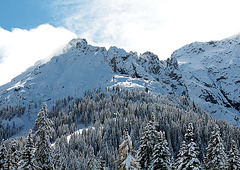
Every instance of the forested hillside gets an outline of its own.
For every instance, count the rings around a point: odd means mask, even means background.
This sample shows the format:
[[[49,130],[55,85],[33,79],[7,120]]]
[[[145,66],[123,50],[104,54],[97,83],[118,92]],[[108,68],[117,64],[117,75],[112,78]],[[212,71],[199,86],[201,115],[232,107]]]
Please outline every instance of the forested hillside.
[[[180,97],[157,94],[140,89],[128,89],[117,86],[111,88],[94,90],[85,92],[84,96],[77,98],[70,97],[56,101],[55,107],[49,108],[48,119],[53,122],[52,126],[54,130],[50,140],[53,145],[48,152],[52,152],[51,163],[52,165],[68,169],[95,169],[103,167],[111,169],[116,169],[124,164],[124,160],[117,161],[121,152],[121,148],[130,142],[132,149],[125,153],[132,155],[125,158],[135,161],[135,167],[141,166],[142,168],[154,165],[150,161],[148,165],[143,165],[140,160],[141,156],[141,151],[144,141],[150,142],[154,146],[156,141],[163,141],[164,145],[168,147],[171,166],[180,166],[179,161],[180,157],[179,151],[184,150],[183,143],[186,142],[186,148],[195,146],[195,154],[200,163],[197,165],[203,168],[211,165],[208,160],[211,146],[208,142],[211,141],[215,133],[217,137],[221,138],[222,146],[222,153],[226,153],[235,146],[235,150],[239,148],[240,136],[239,128],[234,126],[230,126],[226,121],[216,120],[211,117],[195,103],[190,101],[184,96]],[[18,138],[6,140],[2,143],[1,148],[5,148],[8,154],[13,154],[12,149],[13,143],[20,156],[24,150],[28,139],[24,137],[16,137]],[[33,132],[33,148],[37,148],[40,140],[39,133],[39,124],[36,123]],[[155,137],[143,139],[146,132]],[[151,153],[158,154],[157,148],[151,147]],[[232,162],[226,157],[225,162]],[[80,133],[75,131],[84,128]],[[6,164],[7,158],[2,162]],[[38,154],[33,152],[33,157]],[[19,156],[19,161],[23,157]],[[2,138],[7,138],[3,135]],[[152,159],[151,155],[148,156]]]

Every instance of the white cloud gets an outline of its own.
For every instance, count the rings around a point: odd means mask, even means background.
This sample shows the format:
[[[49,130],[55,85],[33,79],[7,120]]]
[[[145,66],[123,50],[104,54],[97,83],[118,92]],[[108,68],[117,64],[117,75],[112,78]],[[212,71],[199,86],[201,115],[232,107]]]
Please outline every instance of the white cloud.
[[[75,34],[63,28],[56,28],[50,25],[46,24],[30,30],[14,29],[10,32],[1,28],[0,29],[0,72],[0,85],[8,82],[14,77],[18,75],[29,67],[33,65],[36,61],[44,59],[48,59],[59,52],[71,39],[76,37]]]
[[[240,22],[238,22],[238,16],[240,16],[240,12],[239,8],[240,4],[239,0],[165,0],[97,0],[87,1],[71,0],[65,1],[59,0],[55,0],[54,6],[56,7],[55,13],[60,24],[62,24],[79,35],[80,37],[87,38],[90,43],[107,46],[114,45],[130,50],[135,50],[139,52],[150,51],[157,53],[161,59],[165,59],[170,56],[173,51],[188,43],[196,41],[205,41],[222,39],[232,35],[240,31]]]

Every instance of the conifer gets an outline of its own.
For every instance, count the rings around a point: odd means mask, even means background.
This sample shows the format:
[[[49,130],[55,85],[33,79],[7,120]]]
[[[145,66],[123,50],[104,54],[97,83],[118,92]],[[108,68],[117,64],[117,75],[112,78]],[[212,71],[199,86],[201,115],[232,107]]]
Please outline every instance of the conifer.
[[[123,142],[121,143],[117,152],[118,152],[118,157],[115,162],[119,164],[118,169],[121,170],[135,170],[140,169],[140,167],[138,163],[134,157],[133,154],[133,147],[131,137],[129,136],[127,131],[125,131],[125,138]]]
[[[208,143],[207,152],[206,156],[204,160],[205,161],[205,165],[206,169],[217,169],[222,170],[227,169],[227,156],[224,150],[225,150],[223,143],[223,141],[220,135],[220,129],[218,125],[215,125],[212,132],[211,133],[210,141]]]
[[[32,138],[32,131],[30,128],[29,134],[27,138],[27,142],[25,148],[25,149],[22,153],[21,159],[19,163],[18,162],[19,168],[19,169],[26,170],[35,170],[40,168],[37,165],[37,164],[34,153],[34,146]]]
[[[21,155],[21,154],[17,147],[17,143],[15,139],[14,139],[11,144],[11,154],[10,165],[11,169],[18,169],[18,163],[20,159]]]
[[[231,170],[235,170],[240,169],[240,160],[239,151],[237,147],[236,142],[233,140],[232,139],[231,147],[228,153],[228,166],[229,164],[228,169]]]
[[[4,144],[4,140],[2,140],[0,148],[0,169],[3,169],[5,161],[6,153],[7,153],[6,148]]]
[[[53,159],[54,169],[57,170],[64,170],[65,168],[65,160],[63,158],[63,152],[62,154],[61,149],[59,145],[59,140],[60,142],[59,138],[58,138],[55,143],[54,146],[54,155]]]
[[[98,162],[97,169],[98,170],[105,170],[105,158],[104,160],[103,156],[100,156],[100,158]]]
[[[138,160],[140,164],[141,168],[146,169],[148,169],[150,165],[152,157],[154,146],[156,144],[157,136],[156,125],[158,124],[155,122],[155,118],[153,114],[151,118],[151,119],[144,129],[143,130],[142,136],[140,139],[140,146],[138,152]]]
[[[171,154],[169,150],[167,141],[165,137],[165,133],[161,131],[158,134],[156,146],[155,144],[154,148],[153,155],[152,157],[150,169],[153,170],[163,169],[166,170],[170,170],[172,169]]]
[[[11,167],[11,150],[9,150],[11,149],[7,150],[4,161],[3,168],[5,170],[9,170]]]
[[[48,112],[46,103],[43,103],[43,106],[41,110],[38,115],[38,118],[36,119],[36,123],[35,123],[38,128],[36,134],[38,138],[38,140],[36,146],[36,152],[35,152],[37,163],[38,161],[38,166],[44,170],[54,169],[53,168],[53,158],[50,140],[51,135],[53,132],[53,127],[52,129],[53,124],[51,120],[48,117]]]
[[[184,137],[184,141],[182,143],[179,151],[177,156],[176,165],[176,169],[179,170],[183,169],[187,169],[191,170],[192,169],[197,170],[202,169],[201,166],[201,164],[197,156],[199,152],[197,151],[198,147],[197,147],[195,142],[193,140],[193,135],[194,135],[193,131],[193,127],[192,123],[189,123],[188,126],[188,128]]]

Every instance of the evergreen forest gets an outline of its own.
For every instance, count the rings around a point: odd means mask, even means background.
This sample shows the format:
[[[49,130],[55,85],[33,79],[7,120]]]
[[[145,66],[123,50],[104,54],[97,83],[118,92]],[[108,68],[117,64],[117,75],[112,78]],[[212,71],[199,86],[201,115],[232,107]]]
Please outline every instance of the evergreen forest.
[[[48,107],[46,102],[42,104],[42,108],[39,112],[35,124],[26,136],[11,137],[21,131],[21,127],[15,127],[13,126],[5,127],[1,124],[0,131],[1,144],[0,151],[0,169],[70,169],[90,170],[95,169],[154,169],[240,169],[239,144],[240,146],[240,132],[238,127],[230,125],[228,122],[214,119],[200,107],[184,96],[165,95],[157,94],[150,92],[146,89],[129,89],[116,86],[104,89],[96,89],[85,92],[83,96],[78,98],[71,97],[60,99],[52,106]],[[2,119],[7,119],[11,120],[11,113],[15,112],[15,116],[21,116],[29,110],[22,106],[9,106],[0,111]]]

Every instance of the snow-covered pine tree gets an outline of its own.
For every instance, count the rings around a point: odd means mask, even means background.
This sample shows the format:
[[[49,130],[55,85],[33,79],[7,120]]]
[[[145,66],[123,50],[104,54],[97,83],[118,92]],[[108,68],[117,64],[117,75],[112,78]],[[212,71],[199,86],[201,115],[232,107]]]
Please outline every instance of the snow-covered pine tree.
[[[20,151],[17,149],[17,143],[15,139],[11,142],[11,154],[12,152],[11,157],[10,163],[11,169],[18,169],[18,163],[20,159],[21,155]]]
[[[156,146],[155,144],[152,158],[151,163],[151,164],[149,169],[154,170],[162,169],[166,170],[170,170],[172,169],[172,165],[171,154],[168,147],[168,143],[165,137],[165,132],[160,131],[158,134]]]
[[[11,150],[9,150],[11,149],[7,150],[4,162],[3,169],[5,170],[9,170],[11,167]]]
[[[190,169],[198,170],[202,169],[201,164],[198,158],[198,156],[199,152],[197,151],[198,149],[197,145],[194,141],[193,143],[193,138],[192,141],[187,145],[189,150],[188,151],[191,156],[189,161],[189,165]]]
[[[205,165],[206,169],[215,169],[222,170],[227,169],[227,156],[224,150],[225,150],[223,143],[223,141],[220,135],[220,129],[218,125],[215,125],[212,132],[211,131],[211,136],[209,141],[208,143],[207,152],[206,156],[204,160],[205,161]]]
[[[53,158],[51,146],[50,141],[51,134],[53,133],[53,125],[52,121],[48,118],[48,112],[46,103],[43,103],[43,106],[41,110],[38,114],[38,118],[37,118],[35,123],[38,128],[37,132],[36,133],[38,140],[36,146],[36,150],[35,154],[37,162],[39,167],[44,170],[48,170],[53,169]]]
[[[231,170],[236,170],[240,169],[240,160],[239,151],[237,147],[236,142],[233,140],[232,139],[231,147],[228,153],[228,169]]]
[[[175,166],[177,170],[183,168],[187,161],[187,155],[186,157],[187,149],[187,145],[185,141],[182,141],[180,148],[178,152],[176,161]]]
[[[194,124],[190,123],[189,122],[188,127],[184,136],[184,138],[187,144],[191,142],[192,141],[193,141],[194,132],[193,131],[193,125]]]
[[[2,140],[0,148],[0,169],[3,169],[5,161],[6,153],[6,148],[4,144],[4,140]]]
[[[184,134],[184,139],[185,139],[182,143],[178,154],[177,157],[176,164],[176,168],[177,170],[186,169],[193,170],[191,169],[197,170],[202,169],[201,166],[201,164],[197,156],[199,152],[197,150],[198,148],[196,144],[193,140],[193,135],[194,135],[193,131],[193,127],[192,123],[189,123],[188,126],[188,128],[185,135]]]
[[[87,161],[86,170],[98,169],[97,168],[97,163],[96,158],[94,154],[94,150],[93,147],[90,147],[88,148],[89,152],[87,156]]]
[[[18,164],[19,168],[19,169],[24,170],[33,170],[40,169],[37,165],[37,164],[34,153],[34,146],[32,138],[32,131],[30,128],[29,134],[27,138],[26,144],[25,148],[22,153],[21,159]]]
[[[53,162],[54,166],[54,170],[64,170],[66,168],[65,161],[63,158],[63,153],[61,151],[61,147],[60,149],[59,143],[60,139],[58,138],[55,143],[54,146],[54,157]]]
[[[133,147],[131,137],[129,136],[127,131],[125,131],[125,138],[123,142],[119,145],[119,148],[117,152],[118,152],[118,156],[115,162],[119,164],[118,167],[119,170],[135,170],[140,169],[140,167],[138,163],[134,157],[133,154]]]
[[[97,170],[105,170],[105,161],[103,157],[104,156],[100,156],[100,159],[98,161]]]
[[[152,157],[154,146],[156,144],[157,136],[156,125],[158,124],[155,122],[155,118],[153,114],[151,118],[151,119],[148,124],[144,127],[142,135],[140,139],[140,146],[138,150],[138,160],[140,165],[142,169],[148,169],[150,165]]]

